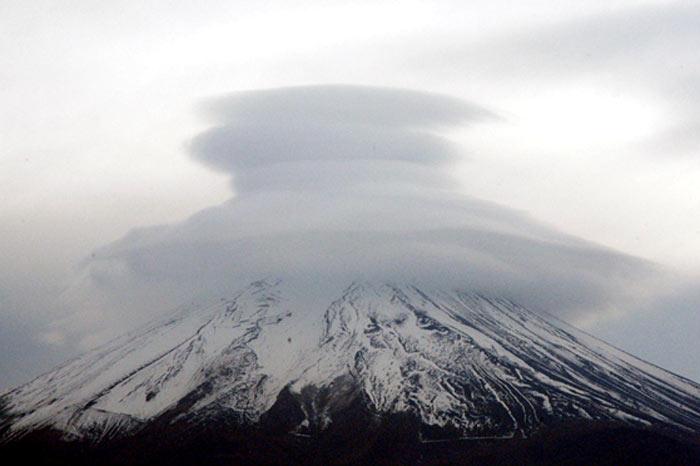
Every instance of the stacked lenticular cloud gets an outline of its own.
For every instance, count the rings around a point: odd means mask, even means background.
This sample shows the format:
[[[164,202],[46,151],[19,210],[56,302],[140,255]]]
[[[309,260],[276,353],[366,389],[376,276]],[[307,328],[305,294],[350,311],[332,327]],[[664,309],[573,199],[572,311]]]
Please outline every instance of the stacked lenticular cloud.
[[[201,211],[180,223],[134,230],[124,238],[97,251],[85,266],[83,278],[69,296],[91,304],[91,308],[102,321],[115,315],[135,322],[194,297],[222,294],[265,276],[301,281],[311,291],[346,286],[352,279],[426,283],[513,298],[517,301],[567,318],[624,307],[630,300],[640,297],[656,271],[649,263],[558,232],[515,210],[461,194],[449,170],[462,159],[461,150],[441,135],[447,128],[473,124],[495,116],[482,108],[449,97],[413,91],[357,86],[310,86],[243,92],[211,101],[204,107],[214,126],[189,144],[194,159],[231,175],[235,196],[225,203]]]

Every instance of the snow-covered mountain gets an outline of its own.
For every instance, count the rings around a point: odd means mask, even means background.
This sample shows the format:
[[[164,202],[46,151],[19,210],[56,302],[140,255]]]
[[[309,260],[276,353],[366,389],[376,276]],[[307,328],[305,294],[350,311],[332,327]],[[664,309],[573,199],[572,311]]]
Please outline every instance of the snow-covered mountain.
[[[540,427],[575,419],[613,421],[636,427],[661,426],[679,431],[700,432],[700,385],[635,358],[560,321],[533,312],[510,301],[466,292],[441,290],[394,284],[354,283],[346,288],[320,294],[271,280],[254,282],[235,296],[178,311],[169,318],[110,342],[0,397],[0,434],[5,442],[46,427],[61,432],[64,438],[98,440],[136,433],[155,421],[200,423],[223,417],[240,425],[254,425],[280,411],[282,403],[297,413],[282,422],[288,434],[313,437],[338,421],[345,407],[359,403],[376,416],[403,413],[416,417],[425,428],[424,442],[445,435],[469,438],[525,437]]]

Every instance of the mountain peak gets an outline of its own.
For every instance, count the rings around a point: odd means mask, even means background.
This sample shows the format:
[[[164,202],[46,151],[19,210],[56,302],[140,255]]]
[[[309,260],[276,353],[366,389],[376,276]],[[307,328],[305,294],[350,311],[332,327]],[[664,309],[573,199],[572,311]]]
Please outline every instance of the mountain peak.
[[[197,423],[224,418],[238,425],[258,425],[280,415],[284,420],[276,423],[290,435],[314,436],[340,421],[350,406],[358,406],[375,416],[406,414],[418,420],[424,441],[448,438],[523,438],[540,428],[568,420],[612,421],[638,427],[660,425],[676,431],[700,431],[700,386],[628,355],[560,321],[544,317],[508,300],[463,291],[428,289],[414,285],[356,281],[344,288],[319,295],[277,280],[267,279],[254,282],[230,298],[211,300],[209,304],[184,310],[108,343],[1,397],[0,432],[6,441],[46,427],[57,430],[66,438],[104,439],[129,435],[157,421]]]

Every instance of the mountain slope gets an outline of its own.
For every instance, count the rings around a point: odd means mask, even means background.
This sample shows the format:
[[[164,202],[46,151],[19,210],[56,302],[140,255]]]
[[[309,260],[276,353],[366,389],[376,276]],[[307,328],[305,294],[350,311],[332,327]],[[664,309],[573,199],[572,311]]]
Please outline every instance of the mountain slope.
[[[633,357],[559,321],[543,317],[509,301],[466,292],[426,289],[405,285],[355,283],[343,290],[330,290],[313,298],[304,289],[271,281],[255,282],[232,298],[177,312],[173,317],[113,341],[0,397],[0,434],[5,443],[46,427],[59,432],[66,439],[88,439],[95,442],[127,436],[157,422],[200,424],[224,418],[235,426],[254,426],[283,412],[284,421],[276,424],[290,434],[303,437],[320,435],[358,405],[376,417],[407,414],[420,421],[423,442],[455,438],[519,438],[566,420],[615,422],[634,427],[659,426],[679,432],[700,432],[700,386]]]

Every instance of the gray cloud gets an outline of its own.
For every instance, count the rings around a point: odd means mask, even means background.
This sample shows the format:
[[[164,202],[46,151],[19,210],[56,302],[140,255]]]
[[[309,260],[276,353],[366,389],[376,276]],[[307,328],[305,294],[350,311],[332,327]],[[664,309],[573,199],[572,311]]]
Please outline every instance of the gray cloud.
[[[216,127],[196,138],[192,145],[194,158],[232,174],[238,195],[226,203],[201,211],[182,223],[134,230],[122,239],[99,250],[85,262],[81,279],[64,297],[67,306],[79,306],[80,313],[68,315],[56,327],[78,334],[120,330],[199,295],[224,294],[249,281],[272,276],[321,287],[361,280],[410,281],[443,287],[454,287],[503,296],[569,318],[624,308],[650,291],[648,280],[656,277],[655,267],[650,263],[562,234],[512,209],[453,192],[449,171],[459,154],[439,133],[447,125],[475,124],[491,115],[481,108],[441,96],[401,90],[347,86],[322,86],[246,92],[209,103]]]
[[[652,361],[666,369],[696,380],[700,380],[700,363],[698,359],[698,352],[693,348],[697,346],[697,339],[700,334],[700,290],[698,277],[686,277],[678,280],[674,285],[641,307],[633,314],[611,321],[602,322],[590,329],[600,337],[611,341],[635,355]]]
[[[677,121],[668,128],[656,134],[652,135],[640,145],[640,150],[653,155],[666,156],[700,156],[700,65],[694,70],[687,70],[683,68],[679,74],[680,78],[667,84],[665,91],[677,114]],[[700,63],[700,53],[696,54],[695,63]],[[700,41],[700,33],[698,31],[696,40]],[[700,13],[696,19],[700,24]]]
[[[678,124],[647,139],[639,147],[640,151],[651,155],[658,156],[696,157],[700,155],[700,114],[694,118],[682,123]],[[700,106],[700,100],[696,103]]]
[[[433,67],[461,68],[472,73],[484,73],[518,81],[533,77],[549,82],[565,78],[580,78],[582,74],[613,73],[618,77],[626,74],[630,85],[646,84],[660,80],[677,82],[698,69],[696,44],[700,36],[697,25],[700,18],[700,5],[687,3],[679,3],[674,5],[654,6],[647,5],[605,14],[582,16],[573,19],[474,41],[464,41],[454,38],[451,43],[435,44],[439,51],[433,54],[432,45],[421,48],[415,56],[417,65]]]
[[[583,16],[545,26],[535,27],[475,41],[451,37],[449,42],[416,46],[410,65],[416,69],[423,69],[426,74],[461,75],[519,86],[536,84],[546,90],[548,86],[571,83],[575,86],[590,78],[598,86],[610,88],[621,95],[638,92],[644,95],[653,95],[669,110],[668,128],[662,128],[634,148],[639,154],[669,156],[700,155],[700,138],[697,130],[700,126],[700,51],[697,46],[700,41],[700,5],[692,2],[679,2],[671,5],[646,5],[624,9],[611,13]]]
[[[42,333],[46,331],[46,318],[40,305],[45,309],[51,304],[46,301],[27,299],[25,290],[12,292],[4,287],[5,283],[0,283],[0,356],[0,393],[11,388],[20,381],[26,381],[35,376],[41,371],[45,371],[75,354],[77,349],[70,344],[58,346],[42,337]],[[12,287],[14,291],[20,287]]]

